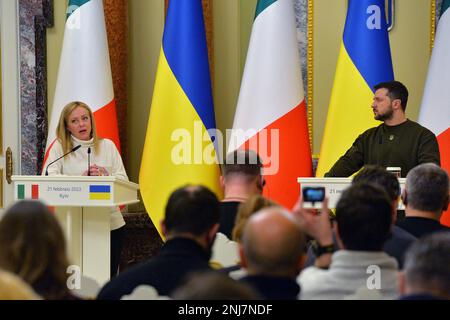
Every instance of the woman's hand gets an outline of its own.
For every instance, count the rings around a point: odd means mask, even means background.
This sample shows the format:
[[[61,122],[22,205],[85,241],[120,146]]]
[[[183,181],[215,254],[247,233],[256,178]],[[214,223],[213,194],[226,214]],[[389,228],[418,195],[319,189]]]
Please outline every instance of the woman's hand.
[[[104,167],[98,166],[95,164],[93,165],[91,165],[89,171],[90,176],[109,176],[109,172]],[[86,170],[83,174],[83,176],[87,176],[88,175],[88,171]]]

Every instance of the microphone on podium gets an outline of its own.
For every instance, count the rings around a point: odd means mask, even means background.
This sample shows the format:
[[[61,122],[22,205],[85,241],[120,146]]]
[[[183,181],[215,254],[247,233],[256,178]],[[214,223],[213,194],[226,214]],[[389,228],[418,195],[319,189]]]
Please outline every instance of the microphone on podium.
[[[87,176],[88,176],[92,175],[90,173],[90,161],[91,149],[89,146],[87,150],[88,156],[88,171]]]
[[[55,160],[50,163],[46,166],[45,175],[46,176],[48,176],[48,170],[49,166],[53,164],[63,158],[67,155],[71,153],[76,151],[77,150],[82,146],[80,145],[79,145],[73,148],[68,152]]]

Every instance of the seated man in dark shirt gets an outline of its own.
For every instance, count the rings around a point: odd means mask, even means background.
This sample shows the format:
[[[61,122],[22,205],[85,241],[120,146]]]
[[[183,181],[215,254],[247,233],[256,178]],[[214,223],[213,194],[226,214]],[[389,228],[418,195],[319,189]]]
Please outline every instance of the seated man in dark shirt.
[[[405,188],[402,195],[403,201],[405,205],[405,220],[398,222],[398,226],[409,232],[418,238],[431,233],[441,231],[445,231],[449,232],[450,228],[440,224],[440,219],[443,211],[447,210],[449,202],[449,178],[446,172],[436,165],[430,163],[420,165],[410,171],[406,179]]]
[[[261,174],[262,168],[262,161],[256,152],[249,150],[237,150],[227,155],[225,163],[222,167],[222,175],[219,182],[224,190],[224,198],[220,204],[220,226],[219,231],[231,239],[231,233],[234,226],[239,205],[244,202],[250,197],[262,193],[265,182]]]
[[[440,164],[440,158],[439,149],[436,137],[432,132],[417,123],[407,119],[405,114],[408,98],[408,90],[403,84],[397,81],[382,83],[375,86],[375,93],[372,105],[375,120],[384,121],[381,125],[367,130],[356,139],[351,147],[333,166],[324,176],[329,177],[347,177],[356,172],[365,165],[372,164],[384,167],[401,167],[401,177],[406,176],[411,169],[420,164],[429,162]]]
[[[153,287],[157,290],[159,295],[168,296],[190,272],[206,270],[210,270],[209,261],[211,254],[211,249],[218,229],[219,213],[219,201],[213,192],[203,186],[187,186],[178,189],[171,194],[166,207],[164,220],[161,224],[161,230],[166,238],[166,242],[158,255],[152,258],[147,262],[138,265],[120,274],[104,286],[98,296],[99,300],[117,300],[124,296],[132,293],[135,288],[141,285],[148,285]]]

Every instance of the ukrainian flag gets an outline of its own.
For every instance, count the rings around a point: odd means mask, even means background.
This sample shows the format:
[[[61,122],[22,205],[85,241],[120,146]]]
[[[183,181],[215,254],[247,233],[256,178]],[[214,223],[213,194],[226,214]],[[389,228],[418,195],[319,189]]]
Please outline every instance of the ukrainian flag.
[[[160,222],[164,217],[165,205],[171,193],[177,188],[186,184],[201,184],[208,187],[220,196],[219,178],[220,172],[214,145],[215,120],[203,14],[201,0],[171,0],[168,9],[153,96],[139,176],[140,189],[146,209],[159,233],[161,234]]]
[[[370,108],[374,93],[373,87],[380,82],[389,81],[394,79],[385,11],[385,0],[349,0],[346,22],[331,97],[316,176],[321,177],[330,170],[334,164],[352,144],[359,134],[370,128],[381,124],[376,121]]]
[[[90,185],[89,188],[89,199],[92,200],[110,200],[111,196],[111,189],[109,185]]]

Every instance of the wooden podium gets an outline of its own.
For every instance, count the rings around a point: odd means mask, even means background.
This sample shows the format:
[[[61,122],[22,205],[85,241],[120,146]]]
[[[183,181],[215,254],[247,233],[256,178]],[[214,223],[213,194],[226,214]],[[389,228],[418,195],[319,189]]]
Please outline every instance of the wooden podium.
[[[329,199],[328,204],[329,209],[335,209],[338,201],[343,191],[351,184],[352,178],[304,178],[300,177],[297,180],[300,185],[300,194],[302,194],[304,187],[325,187],[326,195]],[[402,192],[405,185],[406,178],[399,178],[400,187]],[[403,210],[404,206],[401,200],[399,202],[398,210]],[[315,204],[314,208],[320,209],[322,204]]]
[[[50,206],[55,207],[55,212],[65,232],[68,248],[68,253],[72,264],[79,266],[83,275],[93,278],[101,285],[110,280],[110,213],[118,206],[139,202],[137,192],[139,188],[137,184],[119,179],[113,176],[98,176],[94,177],[78,176],[13,176],[15,195],[15,200],[28,199],[37,199]]]

